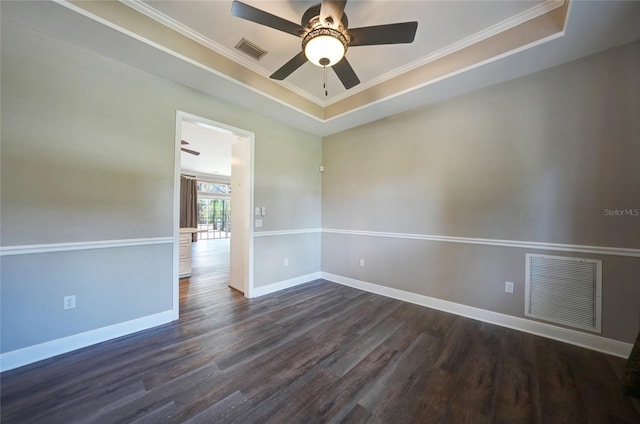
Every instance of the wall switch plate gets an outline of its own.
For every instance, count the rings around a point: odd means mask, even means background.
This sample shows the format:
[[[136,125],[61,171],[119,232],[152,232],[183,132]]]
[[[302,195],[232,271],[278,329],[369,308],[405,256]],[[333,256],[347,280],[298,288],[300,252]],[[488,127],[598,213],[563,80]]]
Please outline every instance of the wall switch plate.
[[[319,167],[319,171],[322,172],[324,172],[324,166],[320,165]]]
[[[63,306],[65,310],[70,309],[72,309],[76,307],[76,297],[75,295],[71,295],[69,296],[65,296],[64,299]]]
[[[256,219],[255,222],[255,227],[257,228],[261,228],[263,223],[262,219]]]
[[[261,209],[261,215],[262,217],[266,216],[267,210],[267,209],[268,208],[264,207],[259,208]]]
[[[365,266],[365,262],[364,259],[360,259],[359,264],[360,267],[364,267]]]
[[[259,207],[255,207],[255,216],[260,216],[261,214],[261,208]]]
[[[505,292],[508,293],[513,294],[514,292],[514,283],[512,282],[507,281],[506,283],[505,281]]]
[[[285,267],[289,265],[289,261],[288,258],[284,258],[284,265]]]

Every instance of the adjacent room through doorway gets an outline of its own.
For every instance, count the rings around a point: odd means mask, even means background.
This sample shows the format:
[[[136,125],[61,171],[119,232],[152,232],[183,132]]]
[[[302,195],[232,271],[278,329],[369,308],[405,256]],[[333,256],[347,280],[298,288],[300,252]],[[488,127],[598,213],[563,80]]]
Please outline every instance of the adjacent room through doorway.
[[[236,247],[236,263],[247,263],[243,258],[249,245],[243,238],[246,238],[247,213],[237,213],[232,216],[232,164],[235,150],[235,162],[248,162],[238,155],[238,150],[245,151],[250,154],[251,149],[238,149],[236,145],[247,143],[247,137],[203,119],[179,117],[180,173],[179,278],[180,309],[182,310],[187,301],[199,301],[198,297],[206,298],[233,288],[245,294],[244,276],[248,274],[246,270],[240,269],[235,271],[235,279],[231,278],[231,256],[234,218],[238,217],[238,240],[234,240]],[[250,196],[244,196],[238,203],[239,208],[248,209]],[[236,179],[245,180],[247,175],[237,175]],[[197,281],[197,288],[193,283]]]

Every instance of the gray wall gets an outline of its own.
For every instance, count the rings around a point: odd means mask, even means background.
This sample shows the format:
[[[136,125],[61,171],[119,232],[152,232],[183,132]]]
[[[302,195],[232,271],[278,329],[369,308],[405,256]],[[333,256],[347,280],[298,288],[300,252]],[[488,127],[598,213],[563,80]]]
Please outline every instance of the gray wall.
[[[111,325],[172,309],[172,288],[170,282],[172,271],[172,244],[157,245],[22,255],[1,257],[2,270],[1,323],[3,353],[20,348]],[[63,296],[76,294],[76,309],[63,310]]]
[[[176,109],[255,132],[255,205],[268,207],[262,231],[299,230],[319,227],[614,246],[639,248],[640,219],[632,217],[604,217],[603,208],[637,208],[640,156],[638,43],[464,96],[431,107],[380,121],[320,140],[265,117],[2,20],[1,244],[9,246],[171,236],[172,230],[173,157]],[[1,353],[168,310],[171,306],[170,244],[124,248],[8,256],[1,258]],[[525,250],[346,235],[309,233],[255,237],[255,286],[260,286],[316,272],[320,266],[320,238],[324,271],[522,317]],[[638,258],[580,255],[604,260],[603,336],[630,342],[638,328],[640,288]],[[62,297],[77,293],[78,308],[63,312]],[[517,282],[514,296],[502,293],[504,280]],[[366,258],[366,268],[357,267],[358,258]],[[318,173],[321,155],[326,173]]]
[[[280,127],[273,131],[272,136],[256,144],[256,157],[260,157],[255,166],[255,205],[266,207],[266,216],[262,217],[263,227],[254,229],[256,233],[273,231],[319,229],[321,224],[321,176],[319,169],[321,162],[321,138],[309,135],[301,135],[299,131],[285,127]],[[289,279],[318,272],[320,268],[320,235],[316,233],[265,235],[254,238],[254,287],[260,287]],[[289,266],[284,265],[284,258],[289,260]]]
[[[302,229],[319,228],[321,223],[321,175],[319,171],[322,150],[320,137],[304,134],[294,129],[281,126],[256,143],[255,186],[255,205],[267,207],[267,214],[262,218],[263,224],[262,228],[256,228],[255,232],[262,231],[297,230]]]
[[[254,286],[259,287],[297,277],[308,275],[320,271],[320,253],[321,233],[314,233],[254,237],[254,248],[256,253],[254,257]],[[288,259],[288,266],[284,265],[284,258]]]
[[[605,216],[605,209],[640,208],[640,41],[575,62],[455,98],[439,104],[380,121],[324,138],[323,143],[322,227],[327,228],[635,248],[640,248],[640,216]],[[520,249],[335,234],[322,234],[322,271],[517,316],[523,316],[525,250]],[[603,336],[630,342],[637,335],[640,310],[640,259],[600,256],[603,262]],[[504,281],[516,281],[516,294],[504,294]],[[365,258],[366,268],[358,267],[359,258]],[[562,256],[576,255],[554,252],[545,252]]]
[[[2,48],[1,241],[3,246],[163,237],[172,236],[172,215],[175,121],[176,109],[255,132],[255,202],[269,208],[264,229],[294,229],[320,226],[320,138],[298,131],[275,121],[43,35],[2,18]],[[1,275],[2,305],[2,353],[171,309],[171,253],[168,245],[3,257]],[[304,249],[309,243],[290,237],[284,244],[274,239],[256,243],[255,260],[280,249],[291,250]],[[62,296],[76,293],[78,307],[71,311],[62,311]],[[306,274],[309,266],[319,269],[319,245],[299,272]],[[292,267],[271,272],[271,280],[292,279]],[[122,296],[132,296],[126,301],[118,300]],[[303,164],[314,164],[309,170]]]

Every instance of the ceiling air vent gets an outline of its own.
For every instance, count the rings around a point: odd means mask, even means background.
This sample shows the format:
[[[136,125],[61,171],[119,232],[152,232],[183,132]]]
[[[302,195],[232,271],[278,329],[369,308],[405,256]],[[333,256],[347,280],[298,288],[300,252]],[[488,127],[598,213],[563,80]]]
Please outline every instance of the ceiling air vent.
[[[235,47],[236,49],[257,60],[260,60],[267,52],[253,43],[249,41],[244,38],[242,38]]]

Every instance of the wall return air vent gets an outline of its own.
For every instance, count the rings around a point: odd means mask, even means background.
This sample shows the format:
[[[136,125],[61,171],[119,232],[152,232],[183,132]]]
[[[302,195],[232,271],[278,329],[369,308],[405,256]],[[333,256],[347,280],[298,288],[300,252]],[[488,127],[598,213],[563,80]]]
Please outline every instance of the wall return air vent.
[[[530,254],[526,255],[525,315],[544,320],[594,332],[601,332],[602,265],[601,261],[597,260]]]
[[[236,49],[253,58],[256,60],[260,60],[267,52],[267,51],[259,47],[255,44],[249,41],[244,38],[242,38],[235,46]]]

